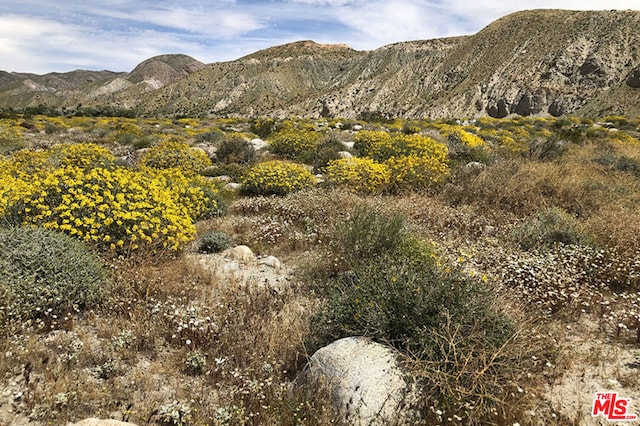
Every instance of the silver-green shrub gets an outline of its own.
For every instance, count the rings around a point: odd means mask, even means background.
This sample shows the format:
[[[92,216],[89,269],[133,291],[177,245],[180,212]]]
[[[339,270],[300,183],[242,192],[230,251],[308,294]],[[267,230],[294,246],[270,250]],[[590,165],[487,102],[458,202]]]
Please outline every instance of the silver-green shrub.
[[[32,324],[38,327],[56,328],[70,315],[95,305],[99,300],[106,276],[99,260],[83,243],[64,234],[40,228],[21,227],[23,228],[0,228],[0,322],[3,326]]]

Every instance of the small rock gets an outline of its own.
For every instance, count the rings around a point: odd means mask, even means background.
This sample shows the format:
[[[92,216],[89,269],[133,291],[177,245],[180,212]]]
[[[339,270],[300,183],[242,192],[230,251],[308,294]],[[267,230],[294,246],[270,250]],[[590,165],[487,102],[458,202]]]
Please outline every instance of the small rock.
[[[225,273],[234,272],[239,270],[239,266],[238,262],[234,261],[230,261],[232,262],[228,262],[223,265],[222,270]]]
[[[226,184],[224,188],[227,190],[234,191],[235,191],[239,190],[242,186],[240,183],[230,182]]]
[[[253,146],[255,150],[259,150],[266,147],[268,145],[267,144],[264,140],[257,138],[250,140],[251,145]]]
[[[359,131],[363,129],[363,126],[358,124],[354,125],[352,127],[353,132],[354,131]]]
[[[230,257],[240,261],[249,262],[255,260],[255,255],[249,247],[245,245],[239,245],[231,249],[225,251],[224,253]]]
[[[274,256],[270,255],[266,257],[259,260],[257,264],[262,265],[268,266],[277,270],[281,269],[281,262]]]
[[[225,175],[222,175],[214,177],[214,179],[220,181],[225,182],[229,182],[233,179],[229,176]]]
[[[136,426],[135,424],[111,419],[88,418],[81,421],[73,424],[69,423],[69,426]]]
[[[341,151],[337,153],[339,158],[344,159],[349,159],[353,158],[353,156],[350,152],[346,151]]]

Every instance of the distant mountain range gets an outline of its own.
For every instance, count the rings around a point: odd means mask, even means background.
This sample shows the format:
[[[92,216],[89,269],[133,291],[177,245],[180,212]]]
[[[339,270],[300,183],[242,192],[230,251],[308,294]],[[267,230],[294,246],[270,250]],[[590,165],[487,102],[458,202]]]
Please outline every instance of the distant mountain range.
[[[24,108],[42,105],[73,110],[79,106],[109,106],[136,110],[143,115],[286,116],[363,118],[370,117],[439,118],[483,116],[504,117],[511,114],[560,116],[567,113],[588,116],[617,115],[640,116],[640,11],[586,11],[534,10],[514,13],[492,23],[475,35],[391,44],[372,51],[356,51],[345,45],[326,45],[303,41],[265,49],[233,61],[205,64],[185,55],[163,55],[146,60],[129,73],[78,71],[42,75],[0,72],[0,107]]]

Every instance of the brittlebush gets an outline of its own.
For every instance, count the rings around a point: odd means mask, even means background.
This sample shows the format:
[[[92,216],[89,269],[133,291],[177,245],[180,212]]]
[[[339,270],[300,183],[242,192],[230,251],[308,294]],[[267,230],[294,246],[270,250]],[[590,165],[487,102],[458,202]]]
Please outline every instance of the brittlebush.
[[[312,187],[317,183],[315,178],[304,165],[277,160],[259,163],[247,171],[242,178],[243,192],[252,195],[285,195],[292,192]]]
[[[272,136],[268,143],[270,151],[275,154],[297,162],[308,163],[312,160],[317,146],[319,145],[321,138],[320,134],[314,131],[306,131],[294,129],[287,129],[279,132]]]
[[[429,156],[439,161],[446,162],[448,151],[447,147],[443,144],[427,136],[416,134],[401,134],[403,133],[392,134],[382,131],[360,131],[354,137],[354,148],[363,156],[369,157],[379,162],[382,162],[394,157],[414,155],[419,156]]]
[[[426,156],[408,155],[410,156],[392,157],[384,163],[390,169],[390,181],[392,189],[396,191],[409,190],[422,190],[427,189],[441,183],[449,174],[449,168],[446,163],[432,157]]]
[[[142,169],[138,171],[117,167],[108,161],[108,156],[100,150],[94,150],[90,147],[70,145],[38,153],[23,153],[0,163],[0,216],[6,222],[23,225],[34,225],[63,232],[107,251],[126,253],[137,250],[142,251],[178,250],[195,237],[195,220],[218,210],[217,190],[203,178],[175,170]],[[97,157],[74,157],[78,152],[97,153]]]
[[[390,178],[390,173],[388,167],[370,158],[362,158],[354,157],[354,158],[334,160],[329,162],[325,170],[325,177],[326,181],[330,186],[343,187],[357,193],[375,193],[380,192],[389,184]]]
[[[186,173],[199,173],[212,164],[211,160],[205,152],[201,149],[193,148],[182,142],[169,140],[161,142],[159,144],[145,152],[140,161],[140,166],[158,169],[179,169]]]

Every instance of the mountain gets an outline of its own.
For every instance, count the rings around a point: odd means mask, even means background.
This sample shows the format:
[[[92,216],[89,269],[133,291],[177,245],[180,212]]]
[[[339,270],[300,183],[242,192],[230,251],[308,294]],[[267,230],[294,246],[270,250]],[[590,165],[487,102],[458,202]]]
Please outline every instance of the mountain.
[[[131,72],[92,71],[78,70],[66,73],[51,73],[43,75],[0,72],[0,106],[5,107],[23,108],[37,106],[42,104],[54,107],[73,107],[79,104],[88,105],[103,105],[120,104],[125,107],[135,106],[138,101],[129,104],[121,99],[138,99],[146,93],[158,89],[175,80],[186,76],[205,65],[187,55],[177,54],[175,55],[163,55],[151,58],[141,63]]]
[[[532,10],[515,13],[496,20],[475,35],[430,40],[396,43],[371,51],[356,51],[345,45],[326,45],[302,41],[262,50],[236,60],[205,65],[183,55],[167,55],[149,59],[127,74],[90,74],[94,81],[83,83],[70,74],[68,89],[53,77],[0,73],[0,106],[24,106],[19,102],[56,101],[65,106],[106,103],[115,107],[136,108],[145,115],[287,116],[296,115],[311,117],[334,116],[349,118],[383,116],[418,118],[525,115],[560,115],[568,113],[595,116],[614,114],[637,116],[640,111],[640,11],[588,11]],[[57,75],[64,80],[67,74]]]

